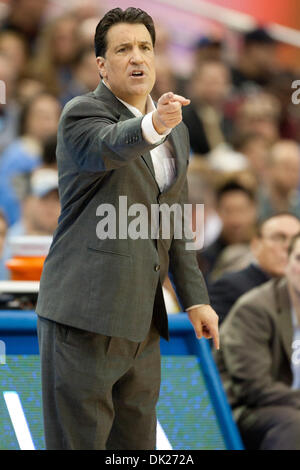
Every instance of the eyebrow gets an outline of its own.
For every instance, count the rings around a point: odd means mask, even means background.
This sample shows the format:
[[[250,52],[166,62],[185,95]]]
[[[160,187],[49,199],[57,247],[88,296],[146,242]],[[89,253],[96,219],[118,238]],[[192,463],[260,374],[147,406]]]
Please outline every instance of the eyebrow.
[[[119,49],[118,48],[132,45],[132,43],[130,42],[126,42],[128,43],[124,43],[118,44],[115,48],[115,49]],[[139,41],[139,44],[144,45],[148,45],[152,46],[151,42],[147,41]]]

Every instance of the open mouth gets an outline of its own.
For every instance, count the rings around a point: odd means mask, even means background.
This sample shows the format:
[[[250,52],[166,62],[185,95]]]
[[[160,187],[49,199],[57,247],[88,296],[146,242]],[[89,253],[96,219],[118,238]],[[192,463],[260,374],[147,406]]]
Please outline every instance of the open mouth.
[[[144,76],[144,72],[142,71],[134,71],[131,73],[131,77],[138,78],[139,78]]]

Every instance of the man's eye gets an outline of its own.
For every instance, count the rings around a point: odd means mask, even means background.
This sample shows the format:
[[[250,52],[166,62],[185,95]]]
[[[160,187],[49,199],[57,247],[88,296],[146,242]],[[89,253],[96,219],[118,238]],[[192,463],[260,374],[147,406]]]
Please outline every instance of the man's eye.
[[[125,50],[124,46],[123,48],[121,48],[116,52],[124,52]]]

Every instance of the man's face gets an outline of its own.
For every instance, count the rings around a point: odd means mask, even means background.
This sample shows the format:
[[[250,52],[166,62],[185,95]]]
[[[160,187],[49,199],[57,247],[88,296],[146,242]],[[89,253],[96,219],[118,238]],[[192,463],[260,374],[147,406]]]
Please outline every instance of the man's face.
[[[32,136],[38,140],[42,142],[50,136],[56,133],[61,110],[59,102],[54,98],[50,96],[45,95],[38,98],[32,106],[27,118],[26,127],[26,133]]]
[[[228,94],[230,85],[229,74],[225,66],[217,63],[199,64],[199,71],[194,78],[192,88],[193,95],[196,100],[197,101],[206,103],[212,106],[218,106],[222,104]]]
[[[262,269],[272,276],[280,277],[284,275],[288,259],[288,247],[292,237],[300,231],[300,222],[295,218],[288,215],[284,215],[269,219],[263,225],[261,231],[261,237],[256,237],[251,243],[252,250]]]
[[[58,219],[60,212],[60,205],[59,198],[57,190],[53,190],[43,197],[41,198],[33,196],[27,199],[25,209],[25,215],[28,219],[30,228],[34,234],[52,235],[57,226]]]
[[[224,238],[229,244],[238,243],[244,243],[249,242],[256,218],[256,206],[244,192],[240,191],[229,191],[222,196],[219,202],[218,209],[218,214],[221,219],[223,225],[222,232]]]
[[[108,85],[116,96],[132,105],[140,108],[145,107],[147,96],[151,91],[155,82],[155,62],[153,46],[150,34],[146,27],[142,24],[117,23],[110,28],[107,33],[107,50],[104,58],[98,57],[97,62],[98,68],[104,80]]]
[[[277,46],[273,44],[252,44],[245,50],[245,54],[251,57],[252,61],[256,66],[259,71],[264,72],[268,72],[273,71],[276,66],[276,52]]]
[[[289,257],[287,266],[286,271],[286,275],[288,282],[295,290],[299,295],[300,293],[300,239],[297,239],[294,246],[293,250],[290,255]]]
[[[299,151],[296,145],[294,146],[287,146],[285,151],[282,150],[281,156],[279,155],[271,168],[269,172],[271,182],[276,186],[279,191],[283,191],[284,193],[297,188],[299,184],[300,164]]]

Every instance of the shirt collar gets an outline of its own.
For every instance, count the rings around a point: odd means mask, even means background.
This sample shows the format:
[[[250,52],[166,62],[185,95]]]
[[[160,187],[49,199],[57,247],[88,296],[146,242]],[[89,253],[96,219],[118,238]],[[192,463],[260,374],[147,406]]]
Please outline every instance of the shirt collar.
[[[140,110],[126,102],[122,100],[115,95],[118,100],[123,104],[137,117],[139,117],[143,116],[143,115]],[[146,109],[146,114],[155,110],[156,108],[152,99],[150,95],[147,96]],[[102,79],[103,84],[108,88],[110,89],[106,83]]]

